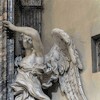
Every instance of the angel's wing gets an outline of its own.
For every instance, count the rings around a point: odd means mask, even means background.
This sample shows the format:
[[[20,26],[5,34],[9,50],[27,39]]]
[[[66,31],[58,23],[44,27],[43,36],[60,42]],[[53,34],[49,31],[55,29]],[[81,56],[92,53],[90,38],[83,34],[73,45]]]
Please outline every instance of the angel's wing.
[[[80,60],[79,55],[73,44],[71,39],[70,39],[69,35],[62,30],[60,29],[54,29],[52,32],[53,38],[54,36],[55,43],[51,50],[45,57],[45,61],[47,65],[47,68],[49,64],[49,69],[52,70],[52,74],[51,80],[49,82],[54,80],[54,78],[52,78],[53,77],[55,76],[58,77],[60,85],[61,91],[65,94],[68,99],[69,100],[87,100],[87,99],[83,91],[82,85],[81,83],[79,71],[81,69],[82,71],[82,65]]]

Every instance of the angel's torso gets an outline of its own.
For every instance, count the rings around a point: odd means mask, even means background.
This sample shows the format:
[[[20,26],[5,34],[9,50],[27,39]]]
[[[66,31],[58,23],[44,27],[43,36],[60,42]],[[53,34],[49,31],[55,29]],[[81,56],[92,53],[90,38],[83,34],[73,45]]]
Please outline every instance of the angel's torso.
[[[43,61],[43,57],[37,57],[33,52],[31,55],[24,57],[20,63],[20,67],[24,69],[31,69],[35,66],[33,65],[39,64],[43,64],[44,60]]]

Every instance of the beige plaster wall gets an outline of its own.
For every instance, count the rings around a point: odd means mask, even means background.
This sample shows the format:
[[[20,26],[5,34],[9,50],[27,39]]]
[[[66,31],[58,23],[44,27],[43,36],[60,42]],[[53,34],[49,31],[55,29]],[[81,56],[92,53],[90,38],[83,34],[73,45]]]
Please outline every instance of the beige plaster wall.
[[[44,4],[43,19],[43,31],[42,38],[45,49],[45,53],[47,53],[51,47],[53,43],[52,38],[50,34],[52,29],[57,27],[58,28],[64,29],[72,38],[76,45],[76,46],[80,53],[81,59],[83,63],[84,67],[84,70],[82,74],[81,73],[85,92],[87,96],[88,100],[100,100],[100,72],[98,73],[92,73],[92,66],[91,49],[91,36],[95,35],[100,33],[100,0],[44,0]],[[59,100],[64,100],[65,99],[61,99]],[[59,97],[58,95],[57,97]],[[56,99],[58,100],[60,99]]]

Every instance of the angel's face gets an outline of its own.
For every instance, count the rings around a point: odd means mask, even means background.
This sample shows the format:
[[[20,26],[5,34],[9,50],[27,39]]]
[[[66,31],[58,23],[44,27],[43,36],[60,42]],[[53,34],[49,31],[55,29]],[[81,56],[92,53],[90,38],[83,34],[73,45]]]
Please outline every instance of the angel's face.
[[[33,46],[32,42],[32,38],[26,35],[22,35],[23,45],[24,48],[27,49],[31,49]]]

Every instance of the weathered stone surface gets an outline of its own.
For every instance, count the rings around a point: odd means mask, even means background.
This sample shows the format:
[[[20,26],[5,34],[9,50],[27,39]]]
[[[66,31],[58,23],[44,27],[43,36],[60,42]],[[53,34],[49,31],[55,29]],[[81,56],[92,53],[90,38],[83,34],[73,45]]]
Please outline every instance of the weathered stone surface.
[[[7,42],[7,100],[14,100],[13,91],[12,93],[11,85],[14,80],[14,41],[13,37],[9,36],[13,34],[11,31],[8,31],[8,35],[7,33],[8,37]],[[13,23],[14,21],[14,4],[15,0],[8,0],[7,4],[8,6],[7,15],[8,13],[8,19],[6,19]]]
[[[0,3],[0,100],[6,100],[6,90],[7,92],[6,83],[6,66],[7,68],[6,63],[6,32],[2,24],[3,19],[4,20],[7,20],[7,7],[6,3],[7,5],[7,0],[1,0]]]
[[[41,6],[42,4],[42,0],[21,0],[22,5],[25,6]]]

